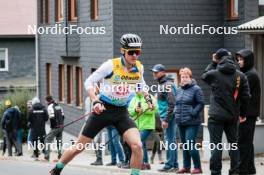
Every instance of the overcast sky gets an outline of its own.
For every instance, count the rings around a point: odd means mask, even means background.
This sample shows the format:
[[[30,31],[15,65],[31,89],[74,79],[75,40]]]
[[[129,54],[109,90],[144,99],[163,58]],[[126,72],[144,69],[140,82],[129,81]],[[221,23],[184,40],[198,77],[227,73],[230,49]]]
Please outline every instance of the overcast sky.
[[[264,5],[264,0],[259,0],[259,4]]]

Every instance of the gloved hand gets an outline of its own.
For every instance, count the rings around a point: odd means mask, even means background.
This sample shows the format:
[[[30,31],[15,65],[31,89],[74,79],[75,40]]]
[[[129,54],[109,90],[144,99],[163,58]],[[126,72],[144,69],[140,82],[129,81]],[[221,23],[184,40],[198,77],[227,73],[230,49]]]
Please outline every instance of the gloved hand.
[[[98,114],[98,115],[102,113],[105,109],[103,102],[99,101],[101,100],[97,100],[93,102],[93,106],[92,109],[94,113]]]

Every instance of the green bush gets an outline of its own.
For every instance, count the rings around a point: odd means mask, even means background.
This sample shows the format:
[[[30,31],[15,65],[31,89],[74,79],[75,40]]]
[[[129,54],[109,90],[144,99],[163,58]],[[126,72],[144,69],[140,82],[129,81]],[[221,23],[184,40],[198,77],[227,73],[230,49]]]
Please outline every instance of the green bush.
[[[0,119],[2,119],[3,114],[6,108],[5,107],[4,103],[7,99],[11,100],[12,104],[12,106],[18,106],[21,113],[22,121],[22,126],[23,142],[27,140],[27,111],[28,113],[27,105],[27,101],[32,99],[35,95],[35,89],[15,89],[15,90],[8,92],[8,93],[0,102]],[[0,131],[1,135],[0,137],[2,138],[2,131],[1,133]]]

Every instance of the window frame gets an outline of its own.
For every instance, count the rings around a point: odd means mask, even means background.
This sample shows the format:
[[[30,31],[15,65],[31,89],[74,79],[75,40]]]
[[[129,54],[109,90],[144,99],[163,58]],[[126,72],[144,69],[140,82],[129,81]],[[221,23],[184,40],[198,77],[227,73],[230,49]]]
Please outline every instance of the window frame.
[[[68,7],[69,17],[69,21],[73,21],[73,22],[77,21],[78,17],[78,4],[77,0],[68,0]]]
[[[59,96],[59,100],[60,102],[64,102],[65,100],[65,68],[64,64],[59,64],[58,66],[59,70],[58,74],[59,78],[58,76],[59,80],[59,84],[58,88],[59,94],[58,92]]]
[[[166,76],[171,74],[173,74],[171,75],[176,74],[177,79],[174,80],[174,82],[178,87],[180,83],[180,79],[179,70],[177,69],[168,69],[170,70],[166,70]]]
[[[4,72],[9,71],[8,60],[8,48],[0,48],[0,51],[4,51],[5,52],[5,56],[4,60],[5,64],[5,68],[0,68],[0,72]]]
[[[49,0],[40,0],[40,23],[43,24],[48,24],[49,22],[49,15],[50,15],[49,11],[50,7],[50,3]]]
[[[228,11],[228,15],[227,19],[230,20],[238,20],[239,18],[239,0],[228,0],[227,3],[228,1],[227,7]],[[235,3],[236,5],[235,1],[237,1],[237,16],[235,13]]]
[[[91,20],[96,21],[98,20],[99,16],[99,0],[91,0],[90,3],[91,9],[90,7],[91,13],[90,12],[91,17]]]
[[[52,89],[52,84],[51,86],[52,82],[51,78],[52,76],[52,64],[50,63],[46,63],[46,94],[48,95],[52,95],[52,91],[51,93]]]
[[[72,104],[73,102],[73,66],[71,65],[67,65],[67,104]]]
[[[76,75],[75,74],[76,78],[76,106],[78,107],[82,107],[83,105],[83,82],[82,84],[83,80],[83,71],[82,67],[78,67],[80,66],[76,67],[75,71]]]
[[[64,19],[64,0],[55,0],[55,21],[58,22],[62,22]]]

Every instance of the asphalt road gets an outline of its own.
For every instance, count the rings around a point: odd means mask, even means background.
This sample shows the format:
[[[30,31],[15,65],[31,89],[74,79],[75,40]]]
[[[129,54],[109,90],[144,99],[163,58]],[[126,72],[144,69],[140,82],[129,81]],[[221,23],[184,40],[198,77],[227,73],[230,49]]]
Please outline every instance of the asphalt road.
[[[49,175],[49,170],[55,165],[47,164],[49,163],[37,162],[24,162],[12,160],[0,160],[0,175]],[[127,173],[120,173],[116,172],[114,173],[109,171],[96,169],[81,168],[77,167],[67,166],[63,171],[62,175],[114,175],[129,174]]]

